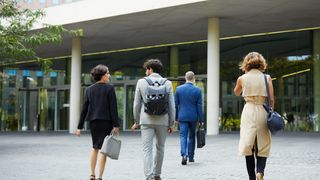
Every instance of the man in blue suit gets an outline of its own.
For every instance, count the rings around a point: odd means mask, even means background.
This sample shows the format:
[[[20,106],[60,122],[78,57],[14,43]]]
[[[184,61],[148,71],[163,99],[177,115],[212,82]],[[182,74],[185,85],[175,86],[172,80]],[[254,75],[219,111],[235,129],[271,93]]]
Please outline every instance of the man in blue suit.
[[[185,75],[186,83],[177,87],[175,95],[175,101],[176,113],[177,113],[176,117],[180,127],[180,143],[181,147],[182,165],[187,165],[187,158],[189,158],[189,162],[194,162],[195,141],[195,137],[197,122],[199,121],[203,124],[202,103],[202,96],[200,88],[194,86],[195,80],[195,76],[192,71],[188,71]]]

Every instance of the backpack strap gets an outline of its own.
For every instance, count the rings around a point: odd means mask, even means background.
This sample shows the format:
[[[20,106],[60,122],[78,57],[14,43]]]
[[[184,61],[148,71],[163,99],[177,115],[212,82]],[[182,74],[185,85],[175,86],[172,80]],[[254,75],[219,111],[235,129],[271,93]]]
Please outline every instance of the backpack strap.
[[[159,81],[161,82],[157,82],[161,85],[164,85],[167,80],[166,78],[163,78]]]
[[[154,86],[155,81],[154,83],[149,77],[144,77],[144,78],[148,83],[150,86]],[[166,78],[162,78],[159,82],[157,80],[156,82],[161,85],[164,85],[167,80]]]
[[[153,86],[154,84],[150,78],[148,77],[144,77],[144,78],[150,86]]]

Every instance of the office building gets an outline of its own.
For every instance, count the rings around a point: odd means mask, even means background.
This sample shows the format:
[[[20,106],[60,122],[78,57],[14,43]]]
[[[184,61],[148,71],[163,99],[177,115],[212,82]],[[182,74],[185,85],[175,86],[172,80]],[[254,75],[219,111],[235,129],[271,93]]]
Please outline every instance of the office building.
[[[248,52],[255,51],[260,52],[267,59],[268,67],[267,73],[271,75],[275,91],[275,109],[288,119],[286,130],[299,131],[319,131],[320,97],[320,64],[319,60],[320,46],[320,1],[315,0],[297,1],[278,0],[274,1],[245,0],[241,1],[229,0],[225,1],[213,0],[163,0],[159,1],[139,0],[135,1],[85,0],[72,1],[30,0],[20,2],[22,6],[33,8],[44,8],[46,15],[42,22],[63,25],[69,29],[84,29],[83,37],[66,36],[61,44],[42,47],[37,51],[41,57],[51,58],[53,62],[53,71],[45,75],[34,61],[19,61],[14,64],[1,64],[2,77],[0,81],[1,112],[0,121],[1,131],[19,131],[28,130],[55,131],[66,130],[75,132],[80,113],[83,90],[91,84],[90,69],[99,64],[104,64],[109,67],[117,95],[122,130],[128,130],[133,123],[132,108],[135,86],[138,79],[144,76],[143,62],[149,58],[160,58],[165,66],[164,76],[172,80],[174,87],[184,82],[184,73],[191,69],[197,76],[196,85],[202,89],[207,134],[217,134],[221,131],[229,131],[238,130],[241,111],[244,104],[242,97],[234,97],[233,90],[237,77],[243,73],[239,69],[239,63]]]

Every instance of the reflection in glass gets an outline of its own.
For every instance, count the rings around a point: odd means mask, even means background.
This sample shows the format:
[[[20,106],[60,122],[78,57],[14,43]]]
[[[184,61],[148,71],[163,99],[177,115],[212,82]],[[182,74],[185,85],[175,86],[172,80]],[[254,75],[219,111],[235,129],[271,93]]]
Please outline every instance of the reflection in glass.
[[[68,130],[69,128],[69,102],[70,94],[69,96],[70,91],[66,89],[67,90],[58,90],[57,93],[57,119],[56,130]]]
[[[123,129],[123,122],[124,108],[123,104],[124,98],[124,89],[123,85],[115,85],[114,87],[115,89],[117,100],[118,113],[119,119],[120,129]]]
[[[133,105],[135,89],[135,85],[127,85],[126,88],[126,107],[125,111],[126,113],[125,117],[126,117],[125,129],[129,130],[134,123],[133,112]]]
[[[38,103],[38,91],[30,91],[22,90],[20,91],[19,92],[19,113],[20,117],[21,129],[23,131],[32,130],[36,130],[37,122],[37,118],[38,106],[37,101]]]

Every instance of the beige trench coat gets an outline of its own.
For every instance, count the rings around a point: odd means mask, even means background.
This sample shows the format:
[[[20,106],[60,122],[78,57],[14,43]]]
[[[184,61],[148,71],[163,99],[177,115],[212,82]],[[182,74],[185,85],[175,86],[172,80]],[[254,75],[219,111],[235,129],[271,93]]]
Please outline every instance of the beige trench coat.
[[[271,135],[267,126],[266,119],[267,114],[265,110],[262,105],[266,99],[267,96],[263,73],[256,69],[252,69],[241,77],[242,81],[242,95],[246,102],[241,115],[240,135],[239,148],[239,154],[247,156],[253,154],[253,148],[259,157],[269,157],[270,150],[271,146]]]

